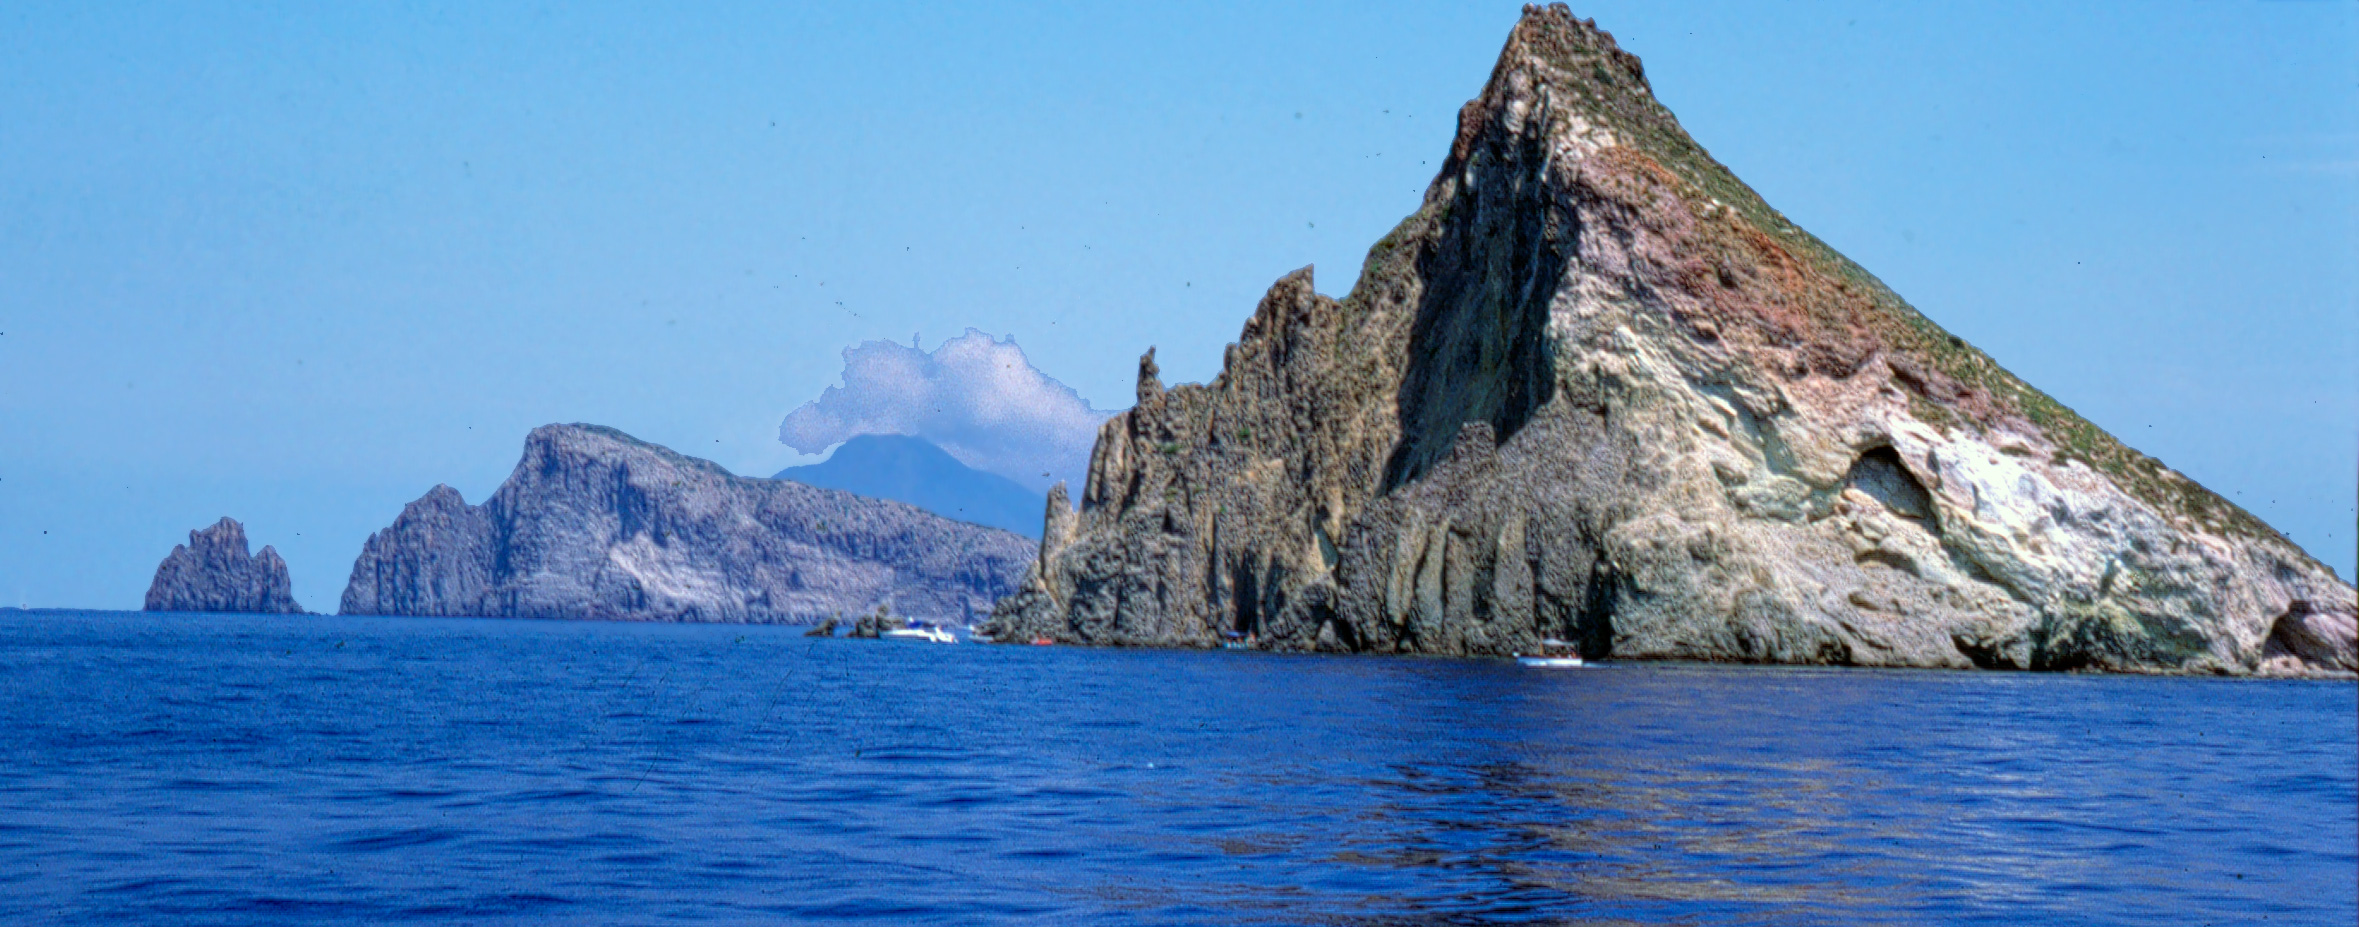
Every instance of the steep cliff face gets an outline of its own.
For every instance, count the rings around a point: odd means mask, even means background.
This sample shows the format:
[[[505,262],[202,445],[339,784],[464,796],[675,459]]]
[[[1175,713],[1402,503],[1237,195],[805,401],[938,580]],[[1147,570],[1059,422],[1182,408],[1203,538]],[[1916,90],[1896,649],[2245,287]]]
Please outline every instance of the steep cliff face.
[[[292,597],[288,567],[272,547],[266,546],[257,554],[252,554],[241,523],[225,517],[211,527],[191,532],[187,545],[176,545],[158,568],[145,599],[144,610],[167,612],[219,612],[277,614],[303,614],[303,610]]]
[[[788,482],[737,477],[718,467],[595,425],[550,425],[531,432],[521,461],[506,483],[481,506],[470,506],[447,485],[434,488],[366,543],[342,599],[342,613],[794,623],[888,605],[897,613],[947,620],[982,614],[1015,587],[1036,548],[1022,536],[940,517],[911,506]]]
[[[1547,635],[1579,641],[1590,656],[1878,665],[2195,672],[2348,672],[2354,669],[2354,589],[2256,518],[2086,422],[1915,311],[1872,276],[1785,220],[1696,145],[1652,96],[1639,61],[1560,6],[1526,9],[1482,95],[1462,109],[1457,137],[1421,208],[1372,249],[1356,289],[1340,303],[1314,293],[1308,268],[1277,281],[1211,384],[1162,387],[1150,351],[1140,367],[1138,406],[1103,426],[1077,514],[1055,493],[1035,568],[993,617],[997,637],[1125,645],[1207,645],[1236,630],[1271,648],[1481,654],[1530,650]]]

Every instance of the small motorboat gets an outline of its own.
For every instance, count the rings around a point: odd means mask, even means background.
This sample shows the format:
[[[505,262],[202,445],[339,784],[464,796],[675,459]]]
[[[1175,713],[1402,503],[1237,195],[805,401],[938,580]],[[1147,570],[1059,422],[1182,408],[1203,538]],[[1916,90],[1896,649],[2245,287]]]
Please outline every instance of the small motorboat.
[[[1518,665],[1537,668],[1578,668],[1586,665],[1578,653],[1576,645],[1554,638],[1548,638],[1541,641],[1542,651],[1536,654],[1515,654]]]
[[[957,638],[950,630],[919,621],[912,621],[904,628],[884,631],[880,636],[885,639],[922,641],[936,643],[957,643]]]

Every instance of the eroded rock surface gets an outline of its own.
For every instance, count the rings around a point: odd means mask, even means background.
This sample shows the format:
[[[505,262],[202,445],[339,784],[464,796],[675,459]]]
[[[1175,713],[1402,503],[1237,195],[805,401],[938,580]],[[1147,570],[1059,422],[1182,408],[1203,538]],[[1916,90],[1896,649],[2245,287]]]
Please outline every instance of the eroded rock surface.
[[[1526,9],[1482,95],[1462,109],[1456,141],[1419,210],[1372,249],[1355,290],[1341,302],[1315,294],[1308,268],[1273,285],[1210,385],[1162,386],[1150,352],[1141,362],[1137,407],[1102,426],[1078,513],[1054,492],[1040,552],[1021,592],[999,604],[990,635],[1118,645],[1209,646],[1234,629],[1271,648],[1470,654],[1526,652],[1547,636],[1579,641],[1589,657],[2210,673],[2348,673],[2354,669],[2354,589],[2255,517],[2098,429],[1916,312],[1875,278],[1784,219],[1710,157],[1652,97],[1642,65],[1605,34],[1558,6]]]
[[[943,518],[910,505],[789,482],[738,477],[719,467],[596,425],[547,425],[530,433],[522,459],[505,484],[482,505],[470,505],[449,486],[437,486],[367,541],[342,598],[342,613],[797,623],[889,605],[897,613],[965,622],[1014,589],[1036,552],[1033,542],[1012,533]]]
[[[189,543],[175,546],[158,568],[145,599],[145,611],[298,614],[304,613],[292,596],[288,566],[272,547],[266,546],[257,554],[252,554],[242,524],[226,516],[210,527],[190,533]]]

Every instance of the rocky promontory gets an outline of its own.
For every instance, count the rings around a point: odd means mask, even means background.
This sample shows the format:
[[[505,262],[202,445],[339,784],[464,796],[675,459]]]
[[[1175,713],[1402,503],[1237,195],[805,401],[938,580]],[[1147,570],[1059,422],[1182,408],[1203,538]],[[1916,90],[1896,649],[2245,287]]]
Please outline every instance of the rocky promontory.
[[[274,548],[266,546],[257,554],[251,554],[242,524],[226,516],[210,527],[191,532],[187,545],[176,545],[158,567],[145,599],[144,610],[154,612],[217,612],[271,614],[301,614],[304,610],[293,600],[288,567]]]
[[[470,506],[454,488],[437,486],[366,542],[341,600],[343,614],[369,614],[801,623],[888,606],[897,613],[961,622],[988,611],[996,599],[1013,591],[1036,547],[1017,534],[943,518],[913,506],[785,481],[748,478],[602,426],[546,425],[528,436],[522,459],[506,482],[484,503]]]
[[[1308,268],[1272,286],[1210,384],[1163,387],[1150,351],[1140,364],[1137,406],[1102,426],[1077,512],[1053,492],[1037,561],[1022,590],[999,605],[987,632],[999,639],[1206,647],[1235,631],[1275,649],[1486,654],[1531,651],[1546,636],[1576,641],[1589,657],[1873,665],[2223,673],[2348,673],[2356,669],[2354,588],[2253,515],[2106,433],[1916,311],[1872,275],[1788,221],[1714,160],[1652,95],[1645,68],[1606,33],[1554,6],[1526,8],[1481,95],[1461,109],[1456,138],[1420,208],[1371,249],[1355,289],[1341,302],[1315,293]]]

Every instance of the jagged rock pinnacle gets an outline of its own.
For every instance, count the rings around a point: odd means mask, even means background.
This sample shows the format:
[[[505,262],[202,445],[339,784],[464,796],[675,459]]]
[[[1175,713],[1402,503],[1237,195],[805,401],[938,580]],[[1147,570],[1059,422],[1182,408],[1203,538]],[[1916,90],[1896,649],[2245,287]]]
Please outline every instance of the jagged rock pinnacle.
[[[170,612],[219,612],[299,615],[303,610],[292,597],[290,576],[286,564],[272,547],[266,546],[257,554],[251,554],[242,524],[226,516],[208,528],[191,532],[187,545],[176,545],[158,568],[145,599],[144,610]]]

